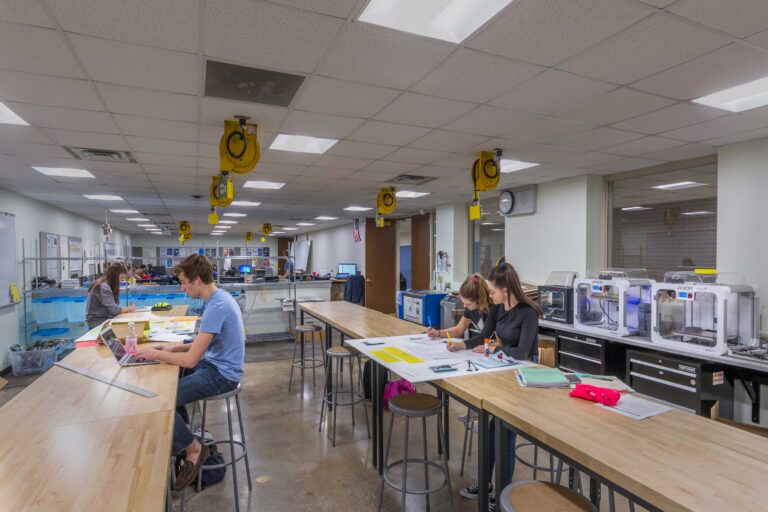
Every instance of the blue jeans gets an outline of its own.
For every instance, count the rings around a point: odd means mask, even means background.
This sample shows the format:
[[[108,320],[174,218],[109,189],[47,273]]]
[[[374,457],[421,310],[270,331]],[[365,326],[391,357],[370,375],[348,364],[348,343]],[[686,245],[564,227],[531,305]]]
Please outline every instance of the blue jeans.
[[[506,455],[507,471],[507,475],[510,481],[513,479],[516,460],[515,455],[516,433],[507,429],[507,440],[508,446]],[[489,474],[493,473],[495,462],[495,421],[492,420],[489,432],[489,447],[490,451],[489,458]],[[497,492],[501,492],[500,488]]]
[[[181,452],[194,441],[194,436],[187,425],[189,418],[185,405],[192,402],[234,390],[238,384],[223,377],[215,366],[203,358],[192,370],[185,370],[184,376],[179,380],[176,405],[177,405],[174,426],[174,431],[172,448],[175,455]]]

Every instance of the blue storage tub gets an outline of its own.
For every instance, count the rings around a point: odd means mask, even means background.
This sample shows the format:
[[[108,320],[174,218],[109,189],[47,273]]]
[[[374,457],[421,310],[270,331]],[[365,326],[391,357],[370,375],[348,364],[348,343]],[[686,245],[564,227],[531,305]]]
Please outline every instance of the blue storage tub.
[[[47,324],[67,321],[67,309],[66,307],[67,297],[50,297],[52,298],[32,299],[32,305],[37,324]]]
[[[81,323],[86,321],[86,311],[87,297],[69,297],[66,302],[67,320],[71,323]]]
[[[70,330],[66,327],[53,327],[49,328],[39,329],[31,333],[31,336],[34,338],[45,339],[59,337],[66,335]]]

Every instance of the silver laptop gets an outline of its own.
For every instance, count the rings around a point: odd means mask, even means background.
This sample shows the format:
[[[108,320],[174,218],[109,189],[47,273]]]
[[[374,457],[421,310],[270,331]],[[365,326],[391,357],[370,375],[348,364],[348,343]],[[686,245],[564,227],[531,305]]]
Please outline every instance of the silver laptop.
[[[114,355],[117,361],[120,366],[129,366],[155,364],[160,362],[158,361],[148,361],[134,354],[128,354],[120,340],[112,328],[108,326],[103,329],[100,334],[101,339]]]

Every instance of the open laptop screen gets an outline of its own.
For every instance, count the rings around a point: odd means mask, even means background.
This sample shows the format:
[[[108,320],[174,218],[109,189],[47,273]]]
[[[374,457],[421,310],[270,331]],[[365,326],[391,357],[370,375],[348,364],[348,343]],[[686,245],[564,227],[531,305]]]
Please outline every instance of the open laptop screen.
[[[101,337],[104,342],[108,347],[114,355],[119,362],[126,353],[125,349],[118,337],[115,333],[111,327],[105,329],[101,331]]]

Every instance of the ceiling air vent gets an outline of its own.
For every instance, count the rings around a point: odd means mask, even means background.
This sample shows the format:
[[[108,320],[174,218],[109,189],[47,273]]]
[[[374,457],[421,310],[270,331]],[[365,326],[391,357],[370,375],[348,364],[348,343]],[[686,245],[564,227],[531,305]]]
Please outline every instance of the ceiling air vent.
[[[304,80],[302,76],[224,63],[208,60],[206,68],[205,96],[241,101],[287,107],[290,103]]]
[[[435,177],[429,177],[413,175],[406,174],[402,174],[388,181],[388,183],[392,183],[408,185],[422,185],[432,181],[436,179]]]
[[[111,150],[91,148],[72,147],[64,146],[65,149],[69,152],[77,159],[81,160],[105,162],[126,163],[137,163],[130,152],[126,151]]]

